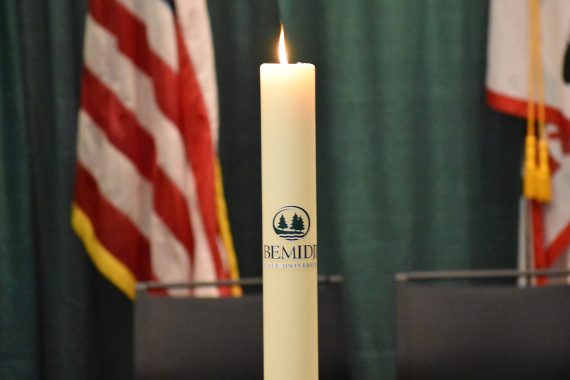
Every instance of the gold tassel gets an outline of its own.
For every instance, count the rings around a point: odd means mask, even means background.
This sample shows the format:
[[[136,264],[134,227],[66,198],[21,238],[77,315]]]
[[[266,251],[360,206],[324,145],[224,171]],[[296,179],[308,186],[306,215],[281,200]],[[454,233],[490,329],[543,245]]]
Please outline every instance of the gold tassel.
[[[546,138],[541,138],[539,142],[539,166],[536,175],[536,197],[538,201],[545,202],[550,202],[552,197],[551,184],[551,178],[548,157],[548,144]]]
[[[548,157],[548,145],[545,128],[544,83],[540,41],[540,9],[538,0],[528,0],[529,12],[529,67],[528,90],[527,123],[527,135],[525,141],[525,157],[523,179],[523,192],[526,198],[544,202],[550,202],[552,197],[551,180]],[[539,108],[537,116],[535,107]],[[536,127],[536,121],[538,121],[538,131]],[[535,94],[538,98],[535,104]]]
[[[537,170],[535,158],[536,156],[536,138],[534,134],[527,134],[525,141],[525,157],[523,177],[523,190],[524,196],[528,199],[534,199],[537,195]]]
[[[538,107],[538,121],[539,127],[538,134],[539,138],[538,155],[538,169],[536,175],[537,186],[536,193],[537,200],[544,203],[550,202],[552,197],[551,184],[551,178],[549,164],[548,144],[545,126],[546,122],[544,88],[543,68],[540,43],[541,39],[540,34],[541,29],[540,10],[538,1],[534,0],[534,9],[533,13],[534,21],[534,46],[535,66],[537,83]]]

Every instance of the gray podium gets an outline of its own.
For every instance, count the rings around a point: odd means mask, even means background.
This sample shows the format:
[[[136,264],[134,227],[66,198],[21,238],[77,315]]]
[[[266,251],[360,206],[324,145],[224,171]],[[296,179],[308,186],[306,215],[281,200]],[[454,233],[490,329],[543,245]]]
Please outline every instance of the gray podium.
[[[219,298],[215,299],[201,298],[157,296],[151,292],[161,289],[178,287],[212,286],[212,284],[139,284],[135,306],[135,375],[137,379],[233,379],[263,379],[262,308],[261,279],[245,279],[240,282],[247,294],[240,298]],[[349,379],[349,370],[342,288],[342,279],[338,276],[320,277],[319,286],[319,339],[320,379]]]
[[[508,271],[446,272],[399,274],[396,279],[396,342],[398,379],[518,379],[570,379],[570,286],[516,287],[516,280],[521,276],[533,277],[540,273]],[[497,281],[508,281],[500,286]],[[561,272],[557,275],[568,274],[568,272]]]

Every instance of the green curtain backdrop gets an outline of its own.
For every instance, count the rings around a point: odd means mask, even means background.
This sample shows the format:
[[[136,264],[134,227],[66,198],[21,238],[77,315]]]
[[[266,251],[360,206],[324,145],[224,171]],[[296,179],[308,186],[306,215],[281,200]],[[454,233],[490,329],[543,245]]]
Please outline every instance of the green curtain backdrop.
[[[131,374],[130,355],[132,349],[131,304],[96,272],[70,228],[70,206],[74,176],[76,118],[78,110],[83,28],[86,2],[56,0],[48,2],[4,0],[0,2],[0,87],[0,154],[0,279],[2,285],[0,289],[0,379],[74,379],[129,378]]]
[[[16,26],[17,14],[15,3],[0,2],[0,240],[0,377],[7,378],[35,378],[38,374],[38,356],[37,301],[31,220],[30,189],[28,185],[30,174],[28,159],[27,131],[23,128],[25,124],[23,105],[22,77],[20,71],[20,57],[12,53],[17,51],[20,37]]]
[[[313,62],[317,68],[317,104],[319,228],[319,263],[325,270],[338,269],[344,274],[348,288],[351,322],[354,334],[353,359],[357,379],[391,378],[394,374],[393,300],[393,272],[409,270],[515,267],[517,203],[519,188],[518,169],[522,143],[522,129],[516,121],[490,113],[484,101],[484,78],[486,53],[487,3],[482,1],[428,0],[377,1],[281,0],[280,5],[289,42],[294,49],[293,61]]]
[[[229,211],[242,276],[261,275],[261,237],[259,103],[259,64],[274,61],[280,17],[284,22],[292,60],[315,63],[317,70],[318,191],[320,272],[344,274],[347,289],[354,379],[389,379],[394,378],[393,314],[392,280],[395,272],[409,270],[515,267],[519,170],[523,133],[521,122],[489,111],[483,99],[488,5],[486,1],[446,0],[267,1],[261,0],[208,1],[215,43],[221,112],[220,151]],[[132,309],[130,301],[106,282],[94,269],[69,226],[75,155],[75,137],[81,64],[82,38],[86,1],[0,0],[0,379],[123,379],[132,377]]]

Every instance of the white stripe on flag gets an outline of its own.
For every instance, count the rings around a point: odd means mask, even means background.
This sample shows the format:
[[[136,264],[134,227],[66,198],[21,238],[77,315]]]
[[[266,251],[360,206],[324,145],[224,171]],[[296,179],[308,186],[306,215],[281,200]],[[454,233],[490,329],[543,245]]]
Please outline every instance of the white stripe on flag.
[[[188,281],[191,277],[191,266],[188,254],[185,249],[175,237],[173,236],[168,228],[157,215],[153,213],[151,227],[152,225],[151,254],[151,259],[153,271],[160,281],[165,282],[183,282]]]
[[[570,202],[568,202],[568,186],[570,183],[570,160],[565,159],[560,139],[549,139],[549,152],[551,157],[560,165],[554,176],[552,176],[552,202],[545,207],[544,217],[545,225],[549,227],[545,229],[545,242],[548,247],[558,237],[559,231],[563,230],[569,222],[570,210]],[[552,128],[558,129],[559,128],[549,124],[546,129],[552,131]]]

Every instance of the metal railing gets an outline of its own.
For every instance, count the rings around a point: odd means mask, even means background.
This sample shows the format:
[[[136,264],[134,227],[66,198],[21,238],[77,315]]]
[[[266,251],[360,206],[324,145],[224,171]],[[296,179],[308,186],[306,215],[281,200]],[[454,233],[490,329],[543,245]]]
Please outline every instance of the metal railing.
[[[155,289],[183,289],[212,286],[219,287],[244,286],[262,286],[262,277],[253,277],[251,278],[244,278],[236,280],[209,281],[201,282],[177,283],[146,282],[137,283],[137,290],[141,291]],[[336,275],[318,275],[318,284],[343,283],[343,276],[334,274]]]
[[[395,278],[397,282],[420,281],[447,280],[466,280],[489,279],[525,279],[529,281],[538,277],[563,277],[570,276],[570,270],[539,270],[523,271],[508,269],[495,269],[491,270],[467,270],[433,271],[416,271],[396,273]]]

